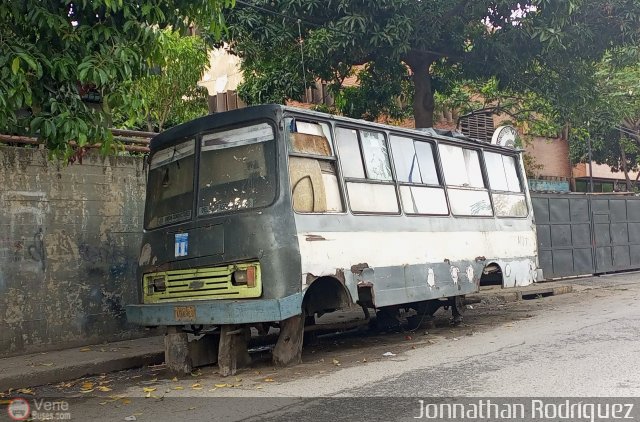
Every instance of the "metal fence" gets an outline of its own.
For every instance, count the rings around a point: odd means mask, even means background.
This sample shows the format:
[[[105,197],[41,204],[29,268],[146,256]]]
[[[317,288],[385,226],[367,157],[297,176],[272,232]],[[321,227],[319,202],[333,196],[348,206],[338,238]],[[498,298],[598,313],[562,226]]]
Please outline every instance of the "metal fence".
[[[120,145],[119,149],[130,152],[141,153],[145,153],[149,152],[150,139],[158,133],[129,130],[111,129],[116,145]],[[0,144],[8,144],[13,146],[32,145],[40,145],[44,148],[42,140],[36,137],[0,134]],[[102,145],[99,143],[90,143],[83,146],[83,148],[98,148]],[[78,145],[74,140],[69,143],[73,147],[78,147]]]
[[[532,194],[537,231],[539,260],[546,279],[561,277],[606,273],[625,270],[640,269],[640,197],[624,195],[560,194]]]

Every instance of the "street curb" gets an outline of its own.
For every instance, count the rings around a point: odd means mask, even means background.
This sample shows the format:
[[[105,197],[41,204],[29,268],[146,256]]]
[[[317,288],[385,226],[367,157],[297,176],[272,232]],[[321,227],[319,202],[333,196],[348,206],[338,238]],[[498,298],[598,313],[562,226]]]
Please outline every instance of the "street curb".
[[[573,286],[569,284],[564,285],[548,286],[540,285],[528,286],[520,289],[514,288],[510,288],[505,291],[501,290],[494,290],[482,291],[466,296],[466,300],[473,301],[479,300],[482,303],[507,303],[530,299],[534,299],[549,296],[553,296],[570,293],[574,291]]]
[[[83,377],[151,365],[160,364],[164,362],[163,338],[149,337],[145,338],[87,347],[82,349],[78,348],[19,356],[0,359],[0,392],[61,382]]]
[[[87,376],[95,375],[150,365],[160,364],[164,362],[164,352],[159,352],[137,356],[118,358],[110,360],[106,360],[95,362],[84,362],[67,366],[54,368],[47,368],[50,370],[4,377],[0,376],[0,391],[5,391],[9,389],[15,389],[38,386],[48,384],[57,383]]]

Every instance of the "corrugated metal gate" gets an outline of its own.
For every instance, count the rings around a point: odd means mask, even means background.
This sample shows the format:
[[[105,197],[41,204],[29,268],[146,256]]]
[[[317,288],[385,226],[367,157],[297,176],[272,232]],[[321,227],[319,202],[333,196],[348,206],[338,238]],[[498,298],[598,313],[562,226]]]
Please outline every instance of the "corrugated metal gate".
[[[611,195],[567,194],[533,194],[532,198],[537,229],[539,261],[546,279],[560,277],[603,273],[623,270],[640,269],[640,197]]]

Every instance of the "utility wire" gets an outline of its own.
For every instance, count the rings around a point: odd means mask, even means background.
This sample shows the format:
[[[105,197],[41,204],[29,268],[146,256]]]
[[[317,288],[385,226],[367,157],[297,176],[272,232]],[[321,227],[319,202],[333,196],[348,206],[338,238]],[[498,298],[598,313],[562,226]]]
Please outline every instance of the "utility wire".
[[[292,21],[297,23],[301,40],[302,40],[301,31],[301,23],[318,28],[324,28],[323,25],[295,16],[286,15],[277,11],[260,6],[252,4],[242,0],[236,0],[236,3],[260,11]],[[456,59],[462,61],[467,61],[478,65],[485,66],[488,61],[476,60],[470,60],[467,58],[451,54],[430,50],[420,50],[443,58],[447,58]],[[332,31],[339,34],[350,37],[354,35],[338,30],[340,29],[332,28]],[[536,91],[534,88],[525,82],[521,80],[518,82],[535,93]]]
[[[236,0],[236,3],[251,8],[271,14],[298,23],[299,27],[301,23],[318,28],[324,28],[324,26],[320,24],[294,16],[290,16],[261,6],[256,5],[240,0]],[[420,50],[427,53],[443,57],[458,58],[462,59],[459,57],[455,57],[450,54],[436,51],[428,50]],[[336,28],[332,28],[331,31],[349,37],[354,35],[340,30]]]
[[[299,38],[301,57],[302,69],[303,75],[302,73],[305,90],[305,99],[306,101],[307,89],[306,74],[304,57],[303,46],[303,39],[301,33],[301,21],[299,18],[297,21],[299,33]]]
[[[293,21],[303,22],[306,24],[317,27],[322,27],[322,25],[297,17],[289,16],[271,9],[268,9],[264,7],[256,5],[240,0],[236,0],[236,3],[257,10],[261,11]]]
[[[303,56],[302,38],[301,31],[301,23],[318,28],[324,28],[324,26],[314,22],[294,16],[287,15],[276,11],[241,0],[236,0],[236,3],[252,9],[257,10],[292,21],[296,22],[298,25],[300,40],[301,55]],[[449,58],[474,63],[478,65],[487,65],[487,60],[472,60],[463,57],[441,52],[430,50],[420,50],[443,58]],[[537,90],[522,80],[518,82],[533,92],[537,92]],[[338,30],[340,29],[332,28],[332,31],[342,35],[350,37],[354,35]],[[569,80],[569,83],[577,84],[577,82]],[[303,72],[305,72],[304,67],[304,56],[303,59]],[[306,78],[305,80],[305,96],[306,94]]]

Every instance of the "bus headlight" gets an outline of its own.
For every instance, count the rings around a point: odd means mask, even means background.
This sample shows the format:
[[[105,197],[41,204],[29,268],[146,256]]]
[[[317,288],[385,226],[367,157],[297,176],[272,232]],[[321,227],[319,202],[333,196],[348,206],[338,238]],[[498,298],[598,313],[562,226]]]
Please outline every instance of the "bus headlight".
[[[247,287],[251,288],[256,286],[256,266],[249,266],[246,268],[241,270],[237,270],[233,272],[232,277],[232,284],[238,286],[242,285],[246,285]]]
[[[166,285],[165,277],[154,277],[149,283],[149,289],[150,293],[161,292],[165,292],[167,288],[167,283]]]

